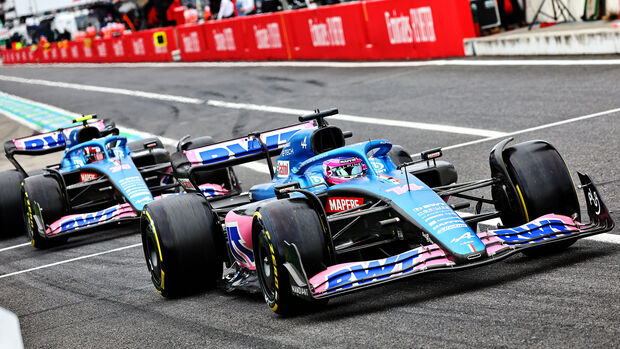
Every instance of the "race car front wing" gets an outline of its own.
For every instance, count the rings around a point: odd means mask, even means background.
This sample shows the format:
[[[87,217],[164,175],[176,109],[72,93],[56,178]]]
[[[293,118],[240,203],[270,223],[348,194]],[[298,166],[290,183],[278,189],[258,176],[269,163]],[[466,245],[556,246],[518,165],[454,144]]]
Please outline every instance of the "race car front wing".
[[[471,256],[469,261],[456,263],[449,253],[436,244],[419,247],[387,258],[367,261],[344,263],[333,265],[315,275],[308,277],[304,269],[297,246],[285,242],[285,267],[288,271],[292,293],[305,299],[318,299],[332,297],[397,280],[434,271],[453,271],[481,266],[501,260],[524,250],[566,240],[574,240],[609,231],[614,228],[614,223],[596,188],[588,176],[579,173],[582,188],[584,192],[590,223],[583,224],[570,217],[553,214],[545,215],[518,227],[492,230],[476,233],[487,248],[479,255]]]
[[[87,230],[107,224],[114,223],[121,223],[127,221],[134,221],[140,216],[128,203],[116,205],[96,212],[79,214],[74,214],[62,217],[48,225],[44,222],[39,204],[31,200],[28,204],[28,210],[31,217],[36,223],[36,230],[32,233],[37,233],[42,237],[48,239],[75,233]]]

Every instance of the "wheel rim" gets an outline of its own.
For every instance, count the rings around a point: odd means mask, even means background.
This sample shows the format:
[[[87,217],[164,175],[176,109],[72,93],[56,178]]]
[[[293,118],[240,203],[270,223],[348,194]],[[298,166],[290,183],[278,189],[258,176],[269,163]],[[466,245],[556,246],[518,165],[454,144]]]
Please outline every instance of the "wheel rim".
[[[260,277],[259,280],[262,285],[262,289],[265,296],[268,300],[275,300],[276,291],[275,280],[275,274],[273,268],[273,261],[268,242],[264,230],[260,232],[259,241],[259,245],[258,258],[259,264],[257,268]]]

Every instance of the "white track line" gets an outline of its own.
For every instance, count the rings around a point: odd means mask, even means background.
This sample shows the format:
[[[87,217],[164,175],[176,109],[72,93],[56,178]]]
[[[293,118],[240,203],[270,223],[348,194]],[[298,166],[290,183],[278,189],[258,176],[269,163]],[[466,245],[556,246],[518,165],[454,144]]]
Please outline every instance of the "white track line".
[[[28,246],[32,245],[31,244],[30,242],[26,243],[25,243],[12,246],[8,247],[7,247],[0,249],[0,253],[1,252],[18,248]]]
[[[53,81],[37,79],[30,79],[12,76],[0,75],[0,81],[5,81],[44,86],[57,87],[87,91],[115,94],[174,102],[194,104],[205,104],[216,107],[261,111],[298,116],[312,113],[311,110],[296,109],[254,104],[236,103],[214,100],[209,100],[205,101],[200,99],[180,96],[154,93],[142,91],[97,86]],[[342,114],[330,118],[333,120],[338,120],[361,123],[408,128],[450,133],[470,135],[484,137],[500,137],[506,134],[503,132],[481,129],[470,128],[427,123],[413,122],[380,118],[359,116]]]
[[[442,148],[442,150],[447,150],[459,148],[501,138],[539,130],[562,125],[570,123],[589,119],[612,114],[620,112],[620,108],[616,108],[609,110],[586,115],[564,120],[521,130],[505,133],[505,135],[486,138],[481,139],[458,144]]]
[[[97,253],[92,254],[78,257],[53,263],[31,268],[27,269],[6,274],[0,275],[0,279],[29,272],[50,267],[67,263],[80,260],[94,257],[115,252],[140,246],[143,244],[139,243],[114,249]]]
[[[486,137],[501,137],[507,134],[504,132],[494,131],[490,130],[461,127],[427,123],[414,122],[381,118],[359,116],[344,114],[337,114],[328,118],[331,120],[336,120],[396,127],[417,129],[444,132],[470,135]],[[312,113],[314,112],[311,110],[297,109],[271,106],[242,103],[236,103],[213,100],[208,100],[207,104],[211,106],[226,108],[258,111],[300,116]]]
[[[0,75],[0,80],[20,83],[46,86],[50,86],[105,93],[117,94],[184,103],[199,104],[205,103],[210,106],[234,109],[241,109],[277,113],[297,116],[312,113],[311,110],[296,109],[254,104],[236,103],[214,100],[210,100],[204,101],[199,99],[180,96],[160,94],[142,91],[138,91],[116,88],[102,87],[90,85],[77,84],[35,79],[29,79],[11,76]],[[396,120],[341,114],[330,118],[333,120],[338,120],[362,123],[418,129],[470,135],[485,137],[500,137],[506,133],[496,131],[444,125]]]
[[[389,68],[443,66],[582,66],[586,65],[595,66],[620,65],[620,59],[567,59],[563,60],[555,59],[509,59],[503,60],[461,59],[447,60],[409,61],[354,62],[316,61],[280,61],[258,62],[179,62],[157,63],[150,62],[134,63],[82,63],[32,64],[10,65],[4,67],[13,68],[93,68],[97,69],[104,68],[221,68],[253,68],[257,67],[290,68]]]
[[[584,240],[590,240],[600,242],[611,243],[616,244],[620,244],[620,235],[607,233],[602,233],[604,234],[600,234],[584,238]]]
[[[193,104],[202,104],[206,101],[199,99],[187,97],[170,95],[148,92],[124,89],[120,88],[113,88],[90,85],[78,84],[45,80],[37,79],[30,79],[11,76],[0,75],[0,80],[5,81],[36,85],[47,86],[56,88],[60,87],[85,91],[125,95],[136,97],[184,103]]]

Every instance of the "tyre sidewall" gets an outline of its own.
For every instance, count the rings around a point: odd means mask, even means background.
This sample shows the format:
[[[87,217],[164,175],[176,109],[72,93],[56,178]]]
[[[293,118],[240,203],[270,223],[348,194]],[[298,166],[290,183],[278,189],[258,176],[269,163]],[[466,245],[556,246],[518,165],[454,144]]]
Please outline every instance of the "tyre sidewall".
[[[65,196],[62,187],[54,177],[50,175],[43,174],[26,178],[23,182],[22,191],[24,221],[27,235],[30,240],[32,245],[37,248],[47,248],[67,241],[67,237],[61,237],[50,239],[49,240],[39,235],[37,223],[34,219],[32,206],[34,202],[38,203],[42,211],[43,220],[45,224],[50,224],[56,221],[68,213]]]
[[[0,222],[2,225],[6,236],[19,235],[25,233],[25,226],[23,218],[24,214],[21,195],[21,190],[22,182],[24,178],[23,174],[16,170],[0,171]]]
[[[154,285],[161,294],[167,297],[177,297],[214,287],[216,280],[222,276],[222,242],[218,234],[221,235],[207,201],[202,196],[195,194],[180,194],[153,202],[146,205],[142,215],[141,224],[142,239],[146,262],[148,267],[151,250],[147,249],[148,238],[155,242],[152,247],[157,246],[161,276],[153,275],[153,270],[149,267],[149,271]],[[154,236],[149,236],[146,228],[150,224],[153,228]]]

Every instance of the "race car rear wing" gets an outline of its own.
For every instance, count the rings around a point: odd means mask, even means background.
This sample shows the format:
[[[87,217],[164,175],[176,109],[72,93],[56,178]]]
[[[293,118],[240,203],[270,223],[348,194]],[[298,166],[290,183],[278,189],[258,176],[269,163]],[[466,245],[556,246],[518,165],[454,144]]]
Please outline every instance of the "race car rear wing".
[[[273,178],[273,168],[270,157],[279,155],[287,142],[298,131],[315,127],[314,120],[294,125],[263,132],[252,133],[247,136],[220,142],[198,148],[175,153],[171,156],[172,166],[179,181],[188,190],[195,191],[198,185],[193,176],[194,172],[210,171],[262,159],[266,159]]]
[[[283,265],[288,271],[292,294],[309,300],[333,297],[389,282],[434,271],[453,271],[472,268],[496,262],[529,248],[535,248],[550,244],[578,239],[612,230],[615,225],[595,186],[587,175],[578,173],[585,196],[587,209],[590,222],[586,224],[577,221],[572,217],[549,214],[517,227],[485,231],[477,234],[487,248],[477,259],[463,263],[458,263],[446,251],[436,244],[421,246],[405,252],[381,259],[356,262],[349,262],[332,265],[315,275],[306,274],[297,245],[283,241],[285,252],[285,261]]]
[[[27,174],[21,165],[14,158],[15,155],[29,155],[34,156],[47,154],[62,151],[68,146],[76,145],[77,139],[77,132],[85,126],[81,125],[37,134],[31,136],[13,139],[4,143],[5,154],[8,160],[15,166],[17,170],[21,172],[25,175]],[[98,120],[87,125],[90,127],[94,127],[101,131],[108,129],[114,128],[114,123],[106,120]]]

